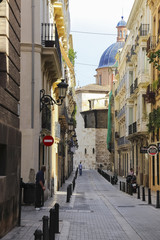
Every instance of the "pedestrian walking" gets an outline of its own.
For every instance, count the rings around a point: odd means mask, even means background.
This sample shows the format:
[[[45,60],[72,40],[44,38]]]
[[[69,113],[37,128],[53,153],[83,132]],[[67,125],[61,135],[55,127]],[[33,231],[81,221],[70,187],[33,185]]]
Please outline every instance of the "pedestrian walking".
[[[41,168],[41,170],[37,172],[36,177],[36,195],[35,206],[36,210],[40,210],[40,208],[44,206],[44,194],[45,188],[44,183],[45,185],[44,172],[46,171],[46,167],[43,165]]]
[[[79,168],[79,174],[82,175],[82,163],[80,161]]]

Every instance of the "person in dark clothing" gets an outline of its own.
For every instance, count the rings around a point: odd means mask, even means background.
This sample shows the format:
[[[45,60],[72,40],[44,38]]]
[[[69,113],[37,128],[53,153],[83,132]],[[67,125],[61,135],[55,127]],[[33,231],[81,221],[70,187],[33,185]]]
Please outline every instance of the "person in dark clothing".
[[[36,177],[36,197],[35,206],[36,210],[40,210],[41,209],[39,208],[44,206],[44,197],[45,185],[44,187],[45,182],[44,177],[44,172],[46,171],[46,167],[44,166],[42,166],[40,171],[37,172]]]

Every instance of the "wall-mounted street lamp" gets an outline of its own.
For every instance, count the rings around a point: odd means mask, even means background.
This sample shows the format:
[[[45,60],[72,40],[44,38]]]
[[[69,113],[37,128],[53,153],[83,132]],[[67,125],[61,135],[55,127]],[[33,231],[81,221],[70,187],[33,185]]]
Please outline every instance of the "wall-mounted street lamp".
[[[58,100],[54,100],[50,95],[46,95],[44,89],[40,90],[40,110],[41,112],[43,108],[48,106],[48,105],[50,106],[55,104],[59,106],[62,105],[63,101],[64,97],[65,98],[68,85],[68,84],[64,82],[64,79],[62,79],[60,83],[57,85],[58,89],[58,95],[59,99]]]

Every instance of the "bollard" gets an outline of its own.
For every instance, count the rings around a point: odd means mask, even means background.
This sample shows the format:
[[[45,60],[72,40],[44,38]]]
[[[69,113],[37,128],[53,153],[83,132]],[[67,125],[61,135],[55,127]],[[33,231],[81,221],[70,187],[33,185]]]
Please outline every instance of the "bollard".
[[[43,219],[43,240],[49,240],[49,234],[48,221],[48,216],[43,216],[42,221]]]
[[[129,188],[129,194],[132,195],[133,195],[133,191],[132,184],[131,182],[129,185],[130,190]]]
[[[145,201],[145,187],[142,187],[142,201]]]
[[[129,193],[129,186],[127,182],[126,183],[126,193]]]
[[[73,186],[73,190],[74,192],[75,184],[75,176],[72,182]]]
[[[55,205],[56,218],[55,225],[55,233],[59,233],[59,205],[57,202]]]
[[[148,204],[151,204],[151,190],[152,189],[148,188]]]
[[[55,209],[51,208],[50,211],[50,220],[49,235],[49,240],[55,240],[55,223],[56,213]]]
[[[140,186],[138,186],[137,189],[138,189],[137,194],[137,199],[140,199]]]
[[[123,182],[123,192],[125,192],[125,182]]]
[[[37,229],[34,234],[35,238],[35,240],[42,240],[42,238],[43,234],[41,230]]]
[[[72,184],[70,184],[70,195],[72,195]]]
[[[120,182],[120,192],[121,190],[121,180]]]
[[[156,203],[156,208],[160,208],[159,197],[159,190],[157,190],[157,194]]]
[[[67,189],[67,198],[66,202],[69,202],[70,200],[70,186],[68,184]]]

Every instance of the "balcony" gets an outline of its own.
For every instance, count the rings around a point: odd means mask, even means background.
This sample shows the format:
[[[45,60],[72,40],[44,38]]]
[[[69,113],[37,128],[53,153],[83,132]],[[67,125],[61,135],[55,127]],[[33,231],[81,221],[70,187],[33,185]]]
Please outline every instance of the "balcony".
[[[138,89],[138,78],[136,78],[134,82],[134,91],[137,87]]]
[[[134,44],[131,49],[131,56],[136,55],[135,51],[136,47]]]
[[[123,108],[118,112],[117,118],[121,118],[125,113],[125,106],[121,107]]]
[[[133,83],[130,87],[130,95],[133,94],[134,90],[134,86]]]
[[[139,27],[140,36],[147,36],[149,32],[149,24],[141,24],[140,29]]]
[[[147,53],[150,51],[151,51],[155,50],[156,46],[156,36],[150,36],[147,41],[147,51],[146,49]]]
[[[62,75],[61,70],[61,58],[62,60],[61,53],[59,44],[59,40],[56,25],[51,23],[42,23],[41,26],[41,43],[43,48],[42,49],[42,64],[46,66],[46,70],[47,70],[49,74],[49,78],[52,79],[53,82],[51,84],[57,80],[59,77],[60,79]]]
[[[145,95],[144,96],[147,102],[147,103],[151,103],[154,104],[155,102],[155,91],[153,90],[153,86],[154,85],[150,84],[147,86],[147,90]]]
[[[130,143],[130,141],[129,140],[124,137],[126,136],[124,136],[118,139],[118,146],[120,146],[125,145]]]
[[[47,129],[45,130],[51,131],[51,111],[48,107],[44,107],[46,108],[43,108],[42,113],[42,129]]]
[[[128,128],[129,132],[129,135],[137,132],[137,122],[132,123],[131,126],[130,124]]]

